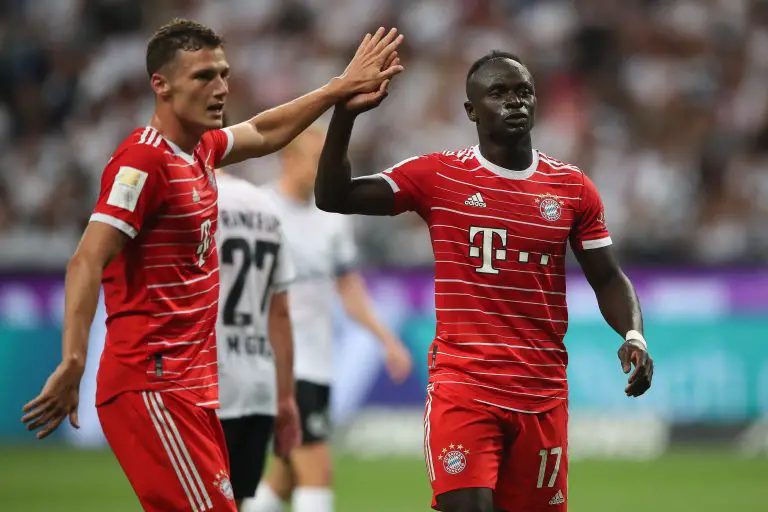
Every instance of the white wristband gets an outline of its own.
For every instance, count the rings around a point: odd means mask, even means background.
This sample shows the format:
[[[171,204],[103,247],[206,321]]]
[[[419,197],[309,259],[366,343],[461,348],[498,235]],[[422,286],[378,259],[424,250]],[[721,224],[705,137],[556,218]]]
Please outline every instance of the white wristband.
[[[629,330],[625,336],[625,341],[630,342],[635,342],[635,344],[647,351],[647,343],[643,335],[639,331],[635,330]]]

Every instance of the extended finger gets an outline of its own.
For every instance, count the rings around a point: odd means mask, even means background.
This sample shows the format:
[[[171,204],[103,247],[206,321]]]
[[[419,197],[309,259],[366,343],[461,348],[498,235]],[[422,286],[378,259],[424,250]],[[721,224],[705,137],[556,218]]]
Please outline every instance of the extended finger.
[[[358,56],[365,51],[369,44],[372,38],[372,37],[371,33],[366,33],[366,34],[358,47],[354,56],[356,57]]]
[[[388,57],[392,53],[397,50],[397,49],[402,43],[405,37],[401,34],[395,39],[380,50],[377,49],[376,52],[381,55]]]
[[[390,79],[403,71],[404,67],[401,65],[394,65],[380,72],[377,78],[384,80]]]
[[[77,409],[76,409],[70,413],[69,417],[70,423],[74,428],[79,429],[80,427]]]
[[[369,41],[366,48],[367,51],[375,51],[375,49],[385,34],[385,28],[380,26]]]
[[[42,439],[46,437],[56,430],[62,422],[66,416],[59,416],[46,425],[41,431],[39,431],[36,437],[39,439]]]
[[[61,409],[57,407],[55,407],[48,410],[42,415],[27,424],[27,429],[30,431],[38,429],[39,427],[48,423],[54,418],[63,416],[65,415]]]
[[[373,48],[373,53],[381,53],[398,37],[398,33],[397,28],[393,28],[388,31],[385,36],[381,38]]]
[[[23,406],[22,411],[24,412],[28,412],[50,401],[52,397],[46,394],[41,393],[41,394]]]
[[[398,52],[394,50],[389,56],[385,62],[381,69],[386,69],[390,67],[394,64],[396,59],[398,59]]]
[[[48,412],[48,411],[56,408],[56,404],[49,401],[31,410],[26,414],[22,416],[21,420],[23,423],[27,423],[36,419]]]

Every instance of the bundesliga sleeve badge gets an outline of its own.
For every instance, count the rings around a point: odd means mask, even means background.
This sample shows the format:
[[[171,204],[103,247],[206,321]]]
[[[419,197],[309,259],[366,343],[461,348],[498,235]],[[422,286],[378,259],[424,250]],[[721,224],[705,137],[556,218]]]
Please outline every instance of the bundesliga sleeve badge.
[[[114,206],[134,213],[140,195],[148,175],[146,172],[127,166],[121,166],[117,173],[106,204]]]
[[[446,472],[454,475],[462,472],[466,468],[467,462],[467,457],[471,451],[461,444],[457,445],[451,443],[448,448],[443,448],[442,453],[438,456],[438,460],[442,461],[443,467]]]
[[[550,194],[543,194],[536,198],[535,202],[539,207],[539,211],[544,219],[550,222],[554,222],[560,219],[562,212],[562,207],[565,203],[558,198],[560,197]]]

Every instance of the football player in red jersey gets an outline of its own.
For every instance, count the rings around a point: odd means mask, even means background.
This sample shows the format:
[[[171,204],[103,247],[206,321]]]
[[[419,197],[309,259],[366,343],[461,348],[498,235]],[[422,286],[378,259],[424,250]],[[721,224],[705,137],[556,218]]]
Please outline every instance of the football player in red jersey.
[[[334,104],[356,94],[381,97],[385,80],[403,70],[396,60],[396,49],[402,40],[395,30],[367,34],[344,73],[317,90],[231,127],[222,129],[229,74],[222,39],[208,27],[188,20],[175,20],[160,29],[147,44],[146,67],[157,104],[149,126],[136,129],[117,149],[104,170],[100,193],[91,220],[67,268],[62,360],[37,397],[25,406],[23,420],[41,439],[55,430],[66,417],[77,428],[78,389],[85,363],[88,334],[103,283],[107,313],[107,338],[97,377],[97,409],[104,434],[146,511],[235,510],[224,437],[214,409],[218,407],[218,380],[215,330],[219,291],[219,263],[214,238],[218,217],[218,193],[213,168],[278,151]]]
[[[315,188],[317,205],[324,210],[348,214],[391,215],[414,210],[428,223],[435,257],[436,336],[428,354],[429,374],[425,412],[425,458],[433,495],[433,508],[446,512],[561,511],[567,510],[567,353],[563,341],[568,322],[565,295],[565,260],[567,244],[571,246],[597,298],[603,317],[624,340],[617,353],[624,373],[630,373],[625,395],[635,397],[649,390],[654,368],[644,339],[641,309],[633,287],[616,260],[605,222],[602,203],[593,182],[577,167],[552,158],[533,148],[531,138],[536,106],[535,84],[530,73],[515,55],[496,51],[473,63],[466,78],[466,113],[477,129],[479,144],[468,148],[410,158],[375,176],[352,179],[347,149],[356,115],[377,106],[385,96],[357,96],[336,106],[320,161]]]

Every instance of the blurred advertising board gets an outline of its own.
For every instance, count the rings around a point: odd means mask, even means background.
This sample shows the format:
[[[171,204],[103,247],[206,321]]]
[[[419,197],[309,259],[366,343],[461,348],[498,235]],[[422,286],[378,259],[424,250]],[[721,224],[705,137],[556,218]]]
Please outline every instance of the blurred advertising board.
[[[642,299],[646,321],[646,334],[657,366],[652,393],[640,399],[628,400],[623,393],[625,377],[621,372],[615,354],[621,340],[602,320],[591,289],[576,270],[567,285],[571,324],[566,340],[570,355],[569,373],[572,411],[588,414],[627,415],[645,413],[672,422],[741,422],[768,415],[768,270],[731,270],[709,271],[640,270],[629,272]],[[401,386],[392,385],[383,370],[380,351],[374,338],[338,312],[335,358],[336,376],[333,406],[334,419],[342,425],[355,417],[362,408],[379,407],[417,409],[422,407],[426,377],[426,352],[435,330],[432,273],[425,269],[368,273],[366,277],[381,318],[405,340],[415,357],[415,374]],[[0,430],[0,437],[19,439],[25,433],[18,420],[21,406],[36,394],[60,358],[60,332],[63,313],[63,279],[61,275],[14,276],[0,276]],[[88,366],[81,390],[80,432],[65,432],[70,441],[85,444],[100,443],[101,435],[93,405],[95,372],[104,339],[104,309],[100,306],[91,336]]]

